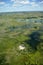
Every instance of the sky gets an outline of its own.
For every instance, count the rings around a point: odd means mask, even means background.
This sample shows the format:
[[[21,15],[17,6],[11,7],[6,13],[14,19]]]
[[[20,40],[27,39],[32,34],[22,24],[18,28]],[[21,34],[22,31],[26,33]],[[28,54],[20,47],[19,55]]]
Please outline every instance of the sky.
[[[43,0],[0,0],[0,12],[13,12],[16,11],[14,12],[19,11],[43,11]]]

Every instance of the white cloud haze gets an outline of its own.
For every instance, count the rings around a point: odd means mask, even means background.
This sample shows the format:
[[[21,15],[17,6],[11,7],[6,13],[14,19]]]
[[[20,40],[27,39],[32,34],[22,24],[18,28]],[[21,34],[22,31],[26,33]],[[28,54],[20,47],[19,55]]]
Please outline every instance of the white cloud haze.
[[[6,0],[1,0],[0,3],[0,8],[4,10],[4,9],[9,10],[32,10],[39,9],[39,10],[42,9],[43,11],[43,1],[40,1],[40,0],[36,2],[36,0],[31,0],[33,1],[29,0],[8,0],[4,1]],[[19,8],[20,8],[21,9],[19,9]],[[34,8],[35,9],[33,9],[33,8]]]
[[[0,2],[0,6],[1,5],[5,4],[5,2]]]

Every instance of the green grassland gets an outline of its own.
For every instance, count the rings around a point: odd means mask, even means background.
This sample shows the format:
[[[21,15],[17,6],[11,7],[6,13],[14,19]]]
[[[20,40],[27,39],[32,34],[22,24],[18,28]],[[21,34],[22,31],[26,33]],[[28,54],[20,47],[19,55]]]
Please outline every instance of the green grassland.
[[[0,65],[43,65],[43,12],[14,12],[16,13],[12,12],[14,13],[10,12],[12,13],[0,13]],[[25,47],[25,49],[21,50],[19,48],[20,44],[21,45]]]

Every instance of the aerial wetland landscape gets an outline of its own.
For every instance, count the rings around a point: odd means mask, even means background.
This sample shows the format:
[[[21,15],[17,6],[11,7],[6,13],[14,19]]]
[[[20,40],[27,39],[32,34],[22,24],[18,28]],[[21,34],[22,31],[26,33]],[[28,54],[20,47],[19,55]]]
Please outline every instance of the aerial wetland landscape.
[[[39,11],[40,12],[14,12],[0,13],[0,65],[43,65],[43,12]]]

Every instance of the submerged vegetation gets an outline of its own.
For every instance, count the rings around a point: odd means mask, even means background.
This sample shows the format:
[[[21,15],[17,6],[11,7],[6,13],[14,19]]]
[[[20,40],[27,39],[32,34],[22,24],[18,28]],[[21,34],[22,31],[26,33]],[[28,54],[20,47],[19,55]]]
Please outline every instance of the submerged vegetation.
[[[2,13],[4,14],[0,13],[0,65],[43,65],[43,12],[22,12],[18,13]]]

